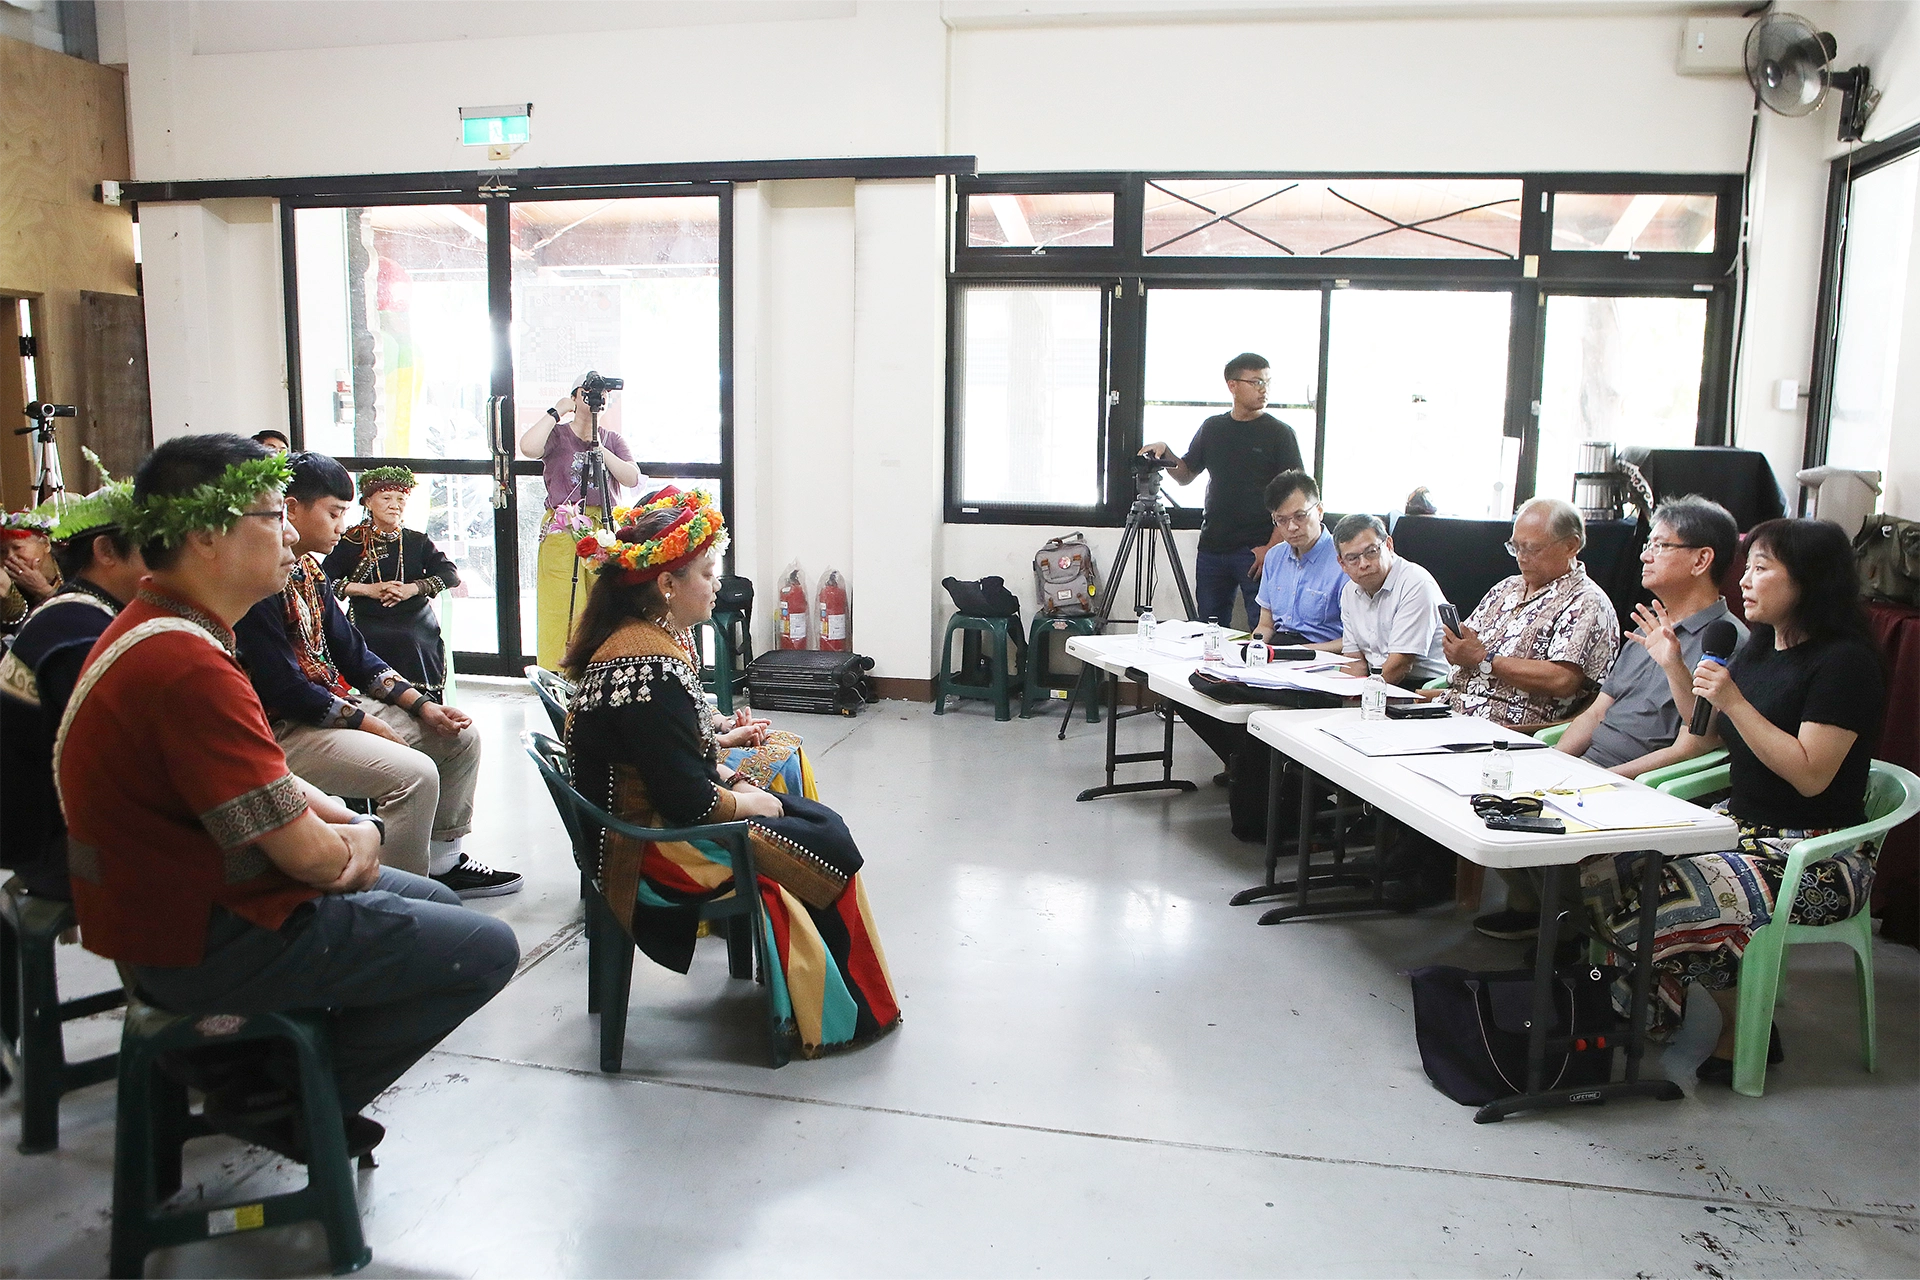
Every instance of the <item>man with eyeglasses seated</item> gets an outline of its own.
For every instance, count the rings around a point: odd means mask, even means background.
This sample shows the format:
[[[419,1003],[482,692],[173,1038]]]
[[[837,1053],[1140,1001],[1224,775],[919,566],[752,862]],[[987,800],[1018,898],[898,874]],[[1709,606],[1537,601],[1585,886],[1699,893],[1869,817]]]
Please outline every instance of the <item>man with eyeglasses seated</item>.
[[[511,979],[519,954],[511,926],[467,909],[443,886],[381,865],[382,831],[293,774],[237,654],[233,625],[262,597],[275,600],[296,560],[280,494],[290,475],[283,457],[237,435],[199,435],[166,440],[139,467],[124,528],[150,572],[90,652],[62,718],[53,763],[68,828],[73,897],[86,949],[127,966],[142,997],[174,1013],[243,1015],[305,1009],[331,1009],[332,1064],[351,1154],[372,1149],[384,1130],[358,1112]],[[307,1140],[289,1113],[288,1086],[271,1058],[173,1062],[167,1068],[208,1093],[203,1119],[217,1129],[305,1161]]]
[[[1448,697],[1459,714],[1482,717],[1529,732],[1572,716],[1606,676],[1621,645],[1618,618],[1610,600],[1577,558],[1586,541],[1581,512],[1563,499],[1534,498],[1519,508],[1506,549],[1518,562],[1519,572],[1490,588],[1457,635],[1442,635],[1444,653],[1452,668]]]
[[[1268,521],[1269,506],[1262,504],[1263,490],[1278,473],[1304,468],[1294,429],[1264,411],[1270,381],[1268,360],[1251,352],[1235,356],[1223,370],[1233,408],[1203,421],[1183,457],[1176,457],[1164,441],[1145,444],[1140,453],[1174,461],[1167,474],[1184,487],[1204,471],[1210,475],[1193,578],[1200,620],[1232,625],[1235,591],[1242,595],[1250,631],[1256,615],[1255,585],[1270,551],[1281,540]]]
[[[1448,668],[1441,640],[1442,626],[1439,609],[1445,598],[1432,574],[1423,567],[1396,555],[1384,524],[1374,515],[1359,513],[1341,518],[1331,537],[1348,581],[1341,590],[1342,652],[1355,658],[1345,670],[1356,677],[1377,672],[1387,683],[1412,688],[1447,675]]]
[[[1732,623],[1741,642],[1746,639],[1746,627],[1731,616],[1718,584],[1733,562],[1738,543],[1737,523],[1727,509],[1705,498],[1690,495],[1662,502],[1652,514],[1650,539],[1641,554],[1641,583],[1656,596],[1653,603],[1635,609],[1638,630],[1627,635],[1628,642],[1591,705],[1570,723],[1555,747],[1630,778],[1667,763],[1681,726],[1682,708],[1677,707],[1660,659],[1677,650],[1688,671],[1700,663],[1705,627],[1722,618]],[[1538,876],[1520,871],[1500,871],[1507,886],[1507,909],[1477,918],[1474,927],[1487,936],[1509,940],[1532,938],[1537,931]],[[1578,901],[1578,886],[1570,886],[1569,902]]]
[[[1342,647],[1341,591],[1348,584],[1332,536],[1325,531],[1319,488],[1311,475],[1295,468],[1281,473],[1268,484],[1264,497],[1278,545],[1266,557],[1257,596],[1260,612],[1255,634],[1275,644],[1305,645],[1338,653]]]

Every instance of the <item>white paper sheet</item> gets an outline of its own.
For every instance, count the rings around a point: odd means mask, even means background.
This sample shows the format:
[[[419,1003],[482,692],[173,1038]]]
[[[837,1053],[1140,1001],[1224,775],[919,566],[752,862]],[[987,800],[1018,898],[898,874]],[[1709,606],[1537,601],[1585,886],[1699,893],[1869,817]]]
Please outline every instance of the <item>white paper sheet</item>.
[[[1633,787],[1607,791],[1585,791],[1579,796],[1546,796],[1546,807],[1570,821],[1599,830],[1622,830],[1691,825],[1707,812],[1687,802],[1644,787]]]
[[[1513,779],[1509,794],[1576,786],[1590,786],[1596,783],[1596,770],[1562,753],[1550,751],[1511,752]],[[1437,782],[1460,796],[1485,792],[1481,775],[1488,760],[1487,753],[1447,753],[1439,755],[1419,755],[1404,757],[1399,762],[1403,767]]]
[[[1517,755],[1540,745],[1526,735],[1483,719],[1471,717],[1451,717],[1444,720],[1365,721],[1326,727],[1321,730],[1367,756],[1394,756],[1443,752],[1450,743],[1484,743],[1495,741],[1532,744]]]

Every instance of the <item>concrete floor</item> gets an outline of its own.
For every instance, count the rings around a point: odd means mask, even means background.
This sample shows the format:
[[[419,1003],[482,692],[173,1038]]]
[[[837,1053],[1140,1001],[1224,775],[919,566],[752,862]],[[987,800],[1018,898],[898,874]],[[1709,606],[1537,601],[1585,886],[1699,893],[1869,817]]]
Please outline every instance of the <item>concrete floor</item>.
[[[1149,1275],[1920,1276],[1920,952],[1884,944],[1877,953],[1882,1069],[1868,1076],[1857,1063],[1851,969],[1841,948],[1797,948],[1779,1016],[1788,1054],[1761,1101],[1692,1086],[1717,1018],[1704,1000],[1660,1064],[1689,1096],[1525,1116],[1487,1127],[1430,1087],[1419,1068],[1404,969],[1438,960],[1485,968],[1517,964],[1518,948],[1478,938],[1455,910],[1259,927],[1227,898],[1260,877],[1260,851],[1228,837],[1225,792],[1203,784],[1217,766],[1182,729],[1180,770],[1204,785],[1196,795],[1072,800],[1098,778],[1102,730],[1079,721],[1060,744],[1051,719],[997,724],[979,702],[935,719],[927,706],[885,702],[853,720],[776,716],[808,738],[824,798],[844,812],[868,855],[867,886],[907,1016],[901,1031],[862,1051],[771,1071],[762,1065],[757,989],[727,980],[721,944],[705,943],[689,977],[637,963],[624,1074],[597,1071],[596,1023],[586,1016],[576,876],[550,803],[515,741],[522,727],[546,727],[539,706],[507,683],[469,681],[458,695],[488,738],[475,852],[528,874],[526,893],[477,905],[515,925],[527,960],[517,981],[375,1105],[390,1135],[360,1185],[373,1275]],[[59,1153],[19,1157],[15,1094],[0,1095],[0,1277],[104,1273],[112,1155],[112,1088],[101,1085],[67,1098]],[[323,1274],[318,1233],[293,1226],[154,1255],[151,1275]],[[188,1191],[215,1206],[298,1181],[298,1169],[222,1138],[191,1146]],[[105,965],[72,947],[61,956],[68,991],[107,983]],[[111,1014],[69,1033],[82,1043],[112,1044]],[[1144,748],[1158,731],[1142,719],[1122,728]]]

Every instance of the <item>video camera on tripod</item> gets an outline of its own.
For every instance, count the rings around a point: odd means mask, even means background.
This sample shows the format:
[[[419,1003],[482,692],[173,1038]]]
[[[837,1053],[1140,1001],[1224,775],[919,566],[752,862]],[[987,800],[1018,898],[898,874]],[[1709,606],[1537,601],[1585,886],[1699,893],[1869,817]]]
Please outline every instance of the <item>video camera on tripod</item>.
[[[606,377],[591,369],[581,380],[577,390],[585,399],[589,410],[596,415],[595,436],[597,442],[597,414],[605,408],[606,392],[622,390],[624,386],[624,379]]]
[[[65,488],[55,437],[55,418],[77,418],[77,406],[34,401],[25,406],[25,414],[33,423],[28,427],[15,430],[14,435],[33,436],[32,447],[35,457],[35,483],[36,503],[43,503],[55,494],[64,492]]]

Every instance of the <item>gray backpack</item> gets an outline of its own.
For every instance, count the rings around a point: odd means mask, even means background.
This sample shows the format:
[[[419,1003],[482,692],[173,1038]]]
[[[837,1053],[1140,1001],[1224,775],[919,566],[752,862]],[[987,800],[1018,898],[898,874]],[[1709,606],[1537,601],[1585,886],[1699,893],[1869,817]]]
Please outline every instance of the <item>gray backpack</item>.
[[[1056,617],[1090,616],[1095,612],[1098,576],[1091,550],[1081,532],[1048,540],[1033,558],[1038,606],[1044,615]]]

